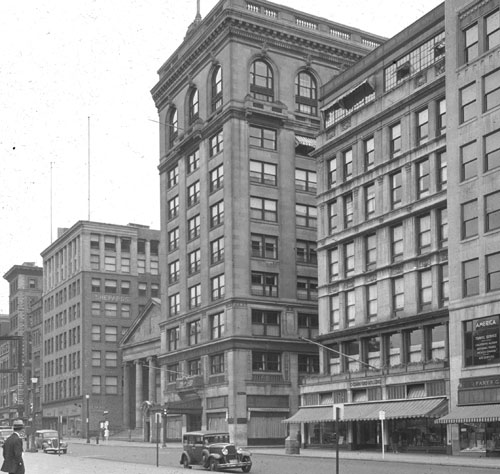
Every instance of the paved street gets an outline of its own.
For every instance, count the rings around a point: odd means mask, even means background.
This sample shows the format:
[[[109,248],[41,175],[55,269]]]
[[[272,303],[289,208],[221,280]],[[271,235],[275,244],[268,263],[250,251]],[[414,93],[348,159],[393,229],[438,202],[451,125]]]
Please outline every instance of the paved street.
[[[95,473],[118,474],[150,474],[156,471],[166,474],[187,473],[178,463],[181,448],[178,443],[159,450],[159,468],[156,467],[156,445],[152,444],[110,441],[107,445],[86,444],[83,440],[69,440],[70,444],[69,454],[59,456],[40,453],[25,453],[26,474],[91,474]],[[427,455],[416,455],[387,453],[382,461],[381,453],[367,452],[340,452],[340,474],[402,474],[472,474],[491,474],[500,468],[500,458],[473,458]],[[302,450],[300,455],[285,455],[284,448],[253,448],[253,463],[252,472],[266,474],[301,474],[310,472],[335,473],[334,453],[329,450]],[[207,471],[200,469],[192,469],[193,473]]]

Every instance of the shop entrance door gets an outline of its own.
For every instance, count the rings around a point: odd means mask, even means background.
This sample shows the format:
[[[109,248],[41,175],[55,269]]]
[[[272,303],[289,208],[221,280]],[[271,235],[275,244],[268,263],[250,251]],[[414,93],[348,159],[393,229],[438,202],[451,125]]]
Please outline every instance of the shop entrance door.
[[[380,425],[378,421],[355,421],[353,424],[353,444],[355,449],[362,450],[379,449],[381,443],[380,436]]]

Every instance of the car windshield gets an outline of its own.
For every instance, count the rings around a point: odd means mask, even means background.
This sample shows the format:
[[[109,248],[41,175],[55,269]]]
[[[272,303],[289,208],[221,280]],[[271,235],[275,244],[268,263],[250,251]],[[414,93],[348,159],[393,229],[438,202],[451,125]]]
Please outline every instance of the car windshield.
[[[205,437],[205,443],[209,444],[216,443],[229,443],[229,435],[213,435]]]
[[[42,437],[45,438],[51,438],[58,437],[58,432],[56,431],[49,431],[51,432],[46,432],[42,434]]]

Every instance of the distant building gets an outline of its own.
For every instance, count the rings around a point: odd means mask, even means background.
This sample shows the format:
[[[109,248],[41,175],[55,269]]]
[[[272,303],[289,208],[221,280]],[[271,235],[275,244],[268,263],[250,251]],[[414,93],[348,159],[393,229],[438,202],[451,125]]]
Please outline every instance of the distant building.
[[[140,225],[130,224],[126,226],[85,221],[79,221],[69,229],[62,229],[54,242],[42,252],[44,271],[43,306],[43,353],[42,357],[43,409],[43,426],[55,428],[62,420],[62,435],[87,435],[87,407],[90,433],[97,432],[101,422],[109,421],[110,432],[120,431],[123,425],[122,366],[119,341],[151,298],[159,296],[159,232]]]
[[[156,402],[169,408],[168,426],[179,427],[169,435],[180,439],[181,431],[204,428],[230,431],[232,438],[240,444],[283,444],[288,429],[281,421],[297,410],[299,381],[306,375],[319,372],[317,348],[297,337],[314,338],[318,333],[316,243],[317,214],[315,198],[317,177],[315,160],[311,156],[320,122],[319,91],[326,81],[357,62],[385,39],[378,36],[267,1],[228,0],[219,2],[203,21],[198,15],[182,43],[160,69],[158,82],[151,91],[160,117],[160,162],[162,231],[162,300],[161,351],[155,363],[161,370],[161,398]],[[143,377],[142,365],[138,362],[131,377]],[[152,419],[145,410],[144,419]]]
[[[16,336],[21,337],[20,344],[16,341],[0,341],[0,365],[3,370],[10,370],[10,373],[0,373],[0,423],[10,424],[17,418],[24,418],[27,422],[29,407],[29,402],[26,396],[27,384],[31,376],[31,360],[28,356],[30,348],[28,334],[28,316],[33,307],[42,295],[42,285],[43,269],[30,262],[19,265],[15,265],[4,274],[4,278],[9,284],[9,324],[7,336]]]
[[[34,302],[28,315],[27,334],[27,348],[26,359],[30,362],[27,367],[25,384],[26,390],[26,418],[29,425],[35,429],[40,429],[42,425],[42,400],[41,396],[42,386],[42,373],[43,369],[42,365],[43,353],[43,299],[39,298],[36,302]]]

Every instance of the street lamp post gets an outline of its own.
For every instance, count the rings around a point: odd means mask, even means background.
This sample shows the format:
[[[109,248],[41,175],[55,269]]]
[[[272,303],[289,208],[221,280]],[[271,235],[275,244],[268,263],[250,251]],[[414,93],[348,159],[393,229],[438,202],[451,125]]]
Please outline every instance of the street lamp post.
[[[86,441],[88,445],[90,442],[89,420],[90,413],[89,406],[89,401],[90,397],[89,394],[87,394],[85,395],[86,401],[86,430],[87,439]]]

